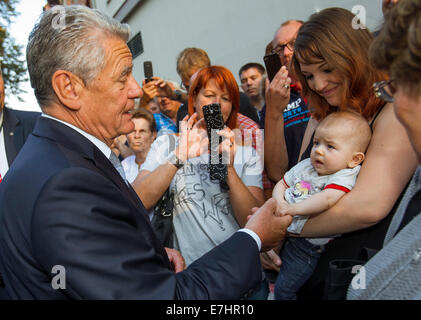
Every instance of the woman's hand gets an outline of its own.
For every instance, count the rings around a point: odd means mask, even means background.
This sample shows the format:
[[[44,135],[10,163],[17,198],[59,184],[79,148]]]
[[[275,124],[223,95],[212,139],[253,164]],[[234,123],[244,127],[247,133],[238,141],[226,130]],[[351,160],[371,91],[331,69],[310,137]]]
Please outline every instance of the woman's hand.
[[[186,266],[185,261],[183,257],[180,252],[174,249],[168,248],[166,247],[164,248],[168,256],[169,261],[170,261],[173,266],[174,270],[175,273],[181,272],[186,269]]]
[[[266,79],[266,98],[267,112],[272,114],[279,118],[287,106],[289,102],[290,98],[290,89],[291,79],[288,75],[288,72],[285,66],[283,66],[274,77],[270,83],[268,79]]]
[[[178,147],[176,149],[175,153],[178,158],[183,162],[189,159],[201,156],[200,155],[208,150],[208,145],[209,141],[207,136],[207,132],[204,128],[204,118],[196,122],[197,117],[197,113],[195,113],[189,118],[188,114],[181,122],[180,125],[180,134]]]
[[[260,253],[260,257],[262,266],[265,269],[274,270],[278,272],[279,272],[280,268],[280,266],[282,262],[279,256],[275,251],[274,249],[271,250],[266,252]]]
[[[224,138],[222,142],[220,143],[219,148],[219,153],[223,155],[223,164],[227,164],[228,166],[232,166],[234,163],[234,159],[237,148],[235,140],[235,134],[230,128],[226,127],[225,128],[217,132],[218,135]]]

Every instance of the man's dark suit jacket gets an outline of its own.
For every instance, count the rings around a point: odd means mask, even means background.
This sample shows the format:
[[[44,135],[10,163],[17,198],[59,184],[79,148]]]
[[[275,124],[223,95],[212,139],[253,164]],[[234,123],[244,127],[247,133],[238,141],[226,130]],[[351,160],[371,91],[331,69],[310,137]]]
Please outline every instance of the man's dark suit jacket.
[[[6,154],[9,168],[16,157],[18,153],[24,144],[27,138],[32,131],[38,118],[41,113],[33,112],[21,111],[10,109],[5,107],[3,110],[3,120],[4,134]]]
[[[261,268],[257,246],[253,238],[244,232],[237,232],[229,239],[199,259],[183,272],[176,274],[172,271],[168,258],[152,229],[145,209],[133,189],[129,188],[103,153],[87,139],[74,130],[52,119],[40,118],[24,146],[0,186],[0,268],[4,278],[8,296],[13,299],[233,299],[247,297],[261,281]],[[66,290],[54,290],[51,283],[56,274],[52,272],[54,266],[64,266],[66,273]]]

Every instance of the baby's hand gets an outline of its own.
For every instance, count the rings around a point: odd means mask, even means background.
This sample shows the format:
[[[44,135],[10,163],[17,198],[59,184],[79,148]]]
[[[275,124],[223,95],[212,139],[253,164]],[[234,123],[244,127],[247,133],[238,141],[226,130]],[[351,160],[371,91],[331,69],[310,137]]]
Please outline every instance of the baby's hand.
[[[289,215],[291,211],[290,208],[290,204],[289,204],[285,201],[281,201],[283,202],[278,202],[276,211],[276,215],[280,216]]]

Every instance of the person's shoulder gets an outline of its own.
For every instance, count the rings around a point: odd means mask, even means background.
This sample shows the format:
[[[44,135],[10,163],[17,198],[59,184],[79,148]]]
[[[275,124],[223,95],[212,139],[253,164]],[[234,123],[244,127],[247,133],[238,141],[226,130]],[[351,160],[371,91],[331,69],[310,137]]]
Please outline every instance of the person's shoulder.
[[[374,135],[377,131],[377,130],[382,128],[386,128],[394,123],[399,123],[400,126],[400,124],[399,120],[398,120],[394,111],[394,108],[392,103],[386,103],[381,109],[377,111],[377,113],[372,119],[370,122],[370,126]]]
[[[254,121],[250,118],[240,113],[238,113],[237,118],[237,125],[240,130],[255,129],[259,129],[259,125]]]
[[[127,157],[121,161],[121,162],[123,166],[125,165],[129,165],[134,162],[135,158],[135,155],[131,155]]]
[[[11,113],[15,115],[16,117],[17,118],[22,121],[29,120],[33,120],[38,118],[41,114],[40,112],[31,111],[27,111],[12,109],[7,107],[4,109],[6,109]]]

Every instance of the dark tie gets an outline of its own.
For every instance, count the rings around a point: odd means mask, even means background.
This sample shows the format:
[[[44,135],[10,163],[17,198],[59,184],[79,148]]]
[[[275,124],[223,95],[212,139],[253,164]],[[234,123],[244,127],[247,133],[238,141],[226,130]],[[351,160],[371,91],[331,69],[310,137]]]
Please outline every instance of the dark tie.
[[[116,169],[120,175],[126,183],[127,185],[127,181],[125,175],[124,170],[119,159],[118,158],[112,151],[111,154],[109,158],[110,161]]]

